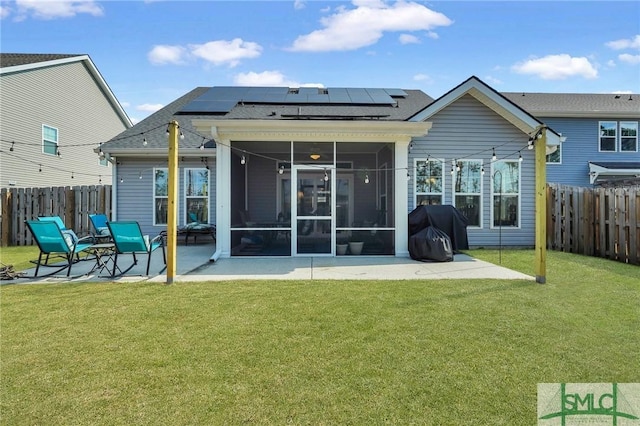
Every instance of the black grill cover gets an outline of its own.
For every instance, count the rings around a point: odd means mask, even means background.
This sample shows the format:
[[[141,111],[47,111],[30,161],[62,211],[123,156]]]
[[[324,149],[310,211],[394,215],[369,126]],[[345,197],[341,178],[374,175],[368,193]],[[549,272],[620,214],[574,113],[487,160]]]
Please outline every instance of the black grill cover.
[[[468,224],[468,220],[461,212],[451,205],[426,205],[415,208],[408,216],[409,232],[409,237],[429,226],[433,226],[445,232],[449,237],[451,241],[452,249],[454,253],[460,250],[466,250],[469,248],[466,228]]]
[[[440,229],[430,226],[409,237],[409,252],[412,259],[422,261],[433,261],[444,262],[453,261],[453,253],[451,241],[447,234]]]

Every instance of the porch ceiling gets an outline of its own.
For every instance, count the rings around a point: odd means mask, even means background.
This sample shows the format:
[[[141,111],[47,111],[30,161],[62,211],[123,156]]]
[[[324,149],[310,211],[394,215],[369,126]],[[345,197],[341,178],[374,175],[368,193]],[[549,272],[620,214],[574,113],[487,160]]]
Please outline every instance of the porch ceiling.
[[[410,141],[412,137],[417,137],[426,135],[431,127],[432,122],[400,122],[378,121],[310,120],[231,120],[195,119],[191,121],[196,130],[205,135],[210,135],[218,142],[235,140],[250,141],[296,141],[381,142]]]

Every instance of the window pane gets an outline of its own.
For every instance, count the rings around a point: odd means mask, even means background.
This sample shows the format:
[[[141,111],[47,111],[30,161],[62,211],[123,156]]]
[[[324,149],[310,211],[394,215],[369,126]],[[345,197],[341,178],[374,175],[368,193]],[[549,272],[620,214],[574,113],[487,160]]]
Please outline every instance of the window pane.
[[[456,174],[455,191],[463,193],[480,193],[481,172],[482,164],[478,161],[460,161],[457,166],[461,169]]]
[[[518,196],[494,196],[494,226],[518,226]]]
[[[519,193],[519,162],[514,162],[500,161],[495,163],[494,162],[493,177],[493,193]]]
[[[637,149],[637,139],[635,138],[622,138],[621,141],[621,151],[630,151],[635,152]]]
[[[417,195],[416,201],[418,206],[419,205],[439,205],[442,203],[442,199],[441,195]]]
[[[438,160],[433,160],[429,161],[416,161],[416,192],[423,193],[442,192],[442,162]]]
[[[457,209],[467,217],[469,226],[480,226],[480,203],[481,197],[478,195],[459,195],[455,197],[455,205]]]
[[[209,176],[207,169],[191,169],[186,171],[186,196],[208,196],[208,181]]]
[[[58,133],[57,129],[47,126],[43,126],[43,135],[44,139],[49,140],[47,141],[57,142],[58,138],[57,133]]]
[[[616,151],[617,122],[613,121],[611,122],[600,122],[600,130],[599,134],[600,140],[600,151]]]
[[[49,154],[56,155],[57,153],[57,144],[52,142],[44,141],[43,144],[43,152]]]
[[[620,122],[621,132],[621,151],[637,151],[637,144],[638,126],[638,122]]]
[[[156,169],[155,174],[155,196],[168,196],[168,174],[166,169]]]
[[[168,220],[168,198],[155,198],[155,206],[154,213],[155,217],[154,224],[167,224]]]
[[[546,162],[549,163],[560,163],[561,161],[561,145],[558,145],[556,151],[546,156]]]
[[[187,222],[191,222],[208,223],[208,198],[188,198],[186,201],[186,209],[188,213]]]

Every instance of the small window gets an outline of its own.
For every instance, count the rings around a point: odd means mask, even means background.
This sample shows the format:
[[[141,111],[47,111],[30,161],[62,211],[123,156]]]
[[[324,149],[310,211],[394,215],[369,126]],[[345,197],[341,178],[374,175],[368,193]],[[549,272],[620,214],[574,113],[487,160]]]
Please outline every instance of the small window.
[[[637,152],[638,148],[638,122],[620,122],[620,152]]]
[[[154,171],[154,225],[166,225],[168,220],[168,169],[164,168],[156,168]]]
[[[613,121],[599,122],[599,151],[614,152],[616,151],[617,131],[617,122]]]
[[[551,164],[561,164],[562,160],[562,144],[559,144],[554,152],[546,155],[546,163]]]
[[[444,192],[443,193],[444,185],[444,160],[438,159],[428,159],[424,160],[415,160],[415,186],[416,206],[423,205],[439,205],[443,204]]]
[[[53,155],[57,155],[58,151],[58,129],[47,125],[42,125],[42,136],[43,144],[42,148],[44,153]]]
[[[454,186],[454,201],[455,207],[467,217],[469,226],[481,227],[482,186],[482,175],[483,165],[481,160],[458,160],[456,167]]]

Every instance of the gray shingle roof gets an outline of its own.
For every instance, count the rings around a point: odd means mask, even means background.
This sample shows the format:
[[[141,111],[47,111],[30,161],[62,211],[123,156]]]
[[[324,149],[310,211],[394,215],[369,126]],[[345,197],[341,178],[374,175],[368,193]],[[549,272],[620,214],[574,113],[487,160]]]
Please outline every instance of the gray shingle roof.
[[[181,148],[197,148],[202,144],[204,136],[200,135],[191,124],[191,119],[198,116],[175,115],[183,106],[204,93],[210,88],[206,87],[198,87],[189,92],[120,134],[103,144],[103,151],[108,152],[113,150],[133,148],[143,148],[143,138],[147,141],[147,148],[167,148],[167,142],[166,130],[168,123],[173,120],[177,120],[185,137],[180,142]],[[204,146],[213,148],[215,145],[212,141]]]
[[[235,119],[285,120],[300,119],[336,119],[369,120],[373,119],[399,121],[404,121],[433,101],[433,99],[420,90],[405,90],[407,97],[398,99],[397,106],[370,106],[364,105],[344,106],[313,105],[303,104],[298,105],[238,104],[228,114],[213,114],[209,115],[180,113],[181,109],[192,101],[208,91],[210,87],[199,87],[186,94],[112,139],[103,143],[102,149],[106,153],[124,149],[143,149],[143,138],[147,141],[146,149],[167,149],[166,125],[173,120],[178,121],[185,137],[180,143],[180,148],[199,148],[205,137],[200,135],[191,124],[191,120],[200,118]],[[207,138],[205,145],[208,149],[215,147],[215,143]]]
[[[502,95],[534,116],[591,116],[598,117],[604,114],[611,115],[619,114],[640,116],[640,94],[590,94],[568,93],[551,93],[501,92]]]
[[[0,53],[0,68],[45,62],[79,56],[84,56],[84,54],[39,54],[17,53]]]

